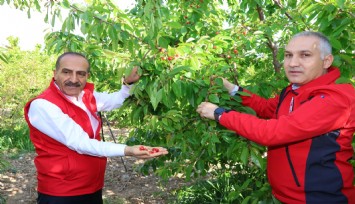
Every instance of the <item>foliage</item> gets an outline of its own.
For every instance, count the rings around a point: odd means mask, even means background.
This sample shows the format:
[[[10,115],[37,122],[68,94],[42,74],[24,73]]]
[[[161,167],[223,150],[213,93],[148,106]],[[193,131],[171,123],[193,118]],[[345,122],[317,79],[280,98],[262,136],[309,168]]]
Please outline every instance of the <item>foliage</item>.
[[[0,48],[0,60],[6,63],[7,63],[7,56],[5,54],[5,49],[1,47]]]
[[[40,51],[40,47],[33,51],[21,51],[18,45],[18,38],[8,37],[10,45],[4,53],[7,57],[7,63],[0,61],[0,86],[1,90],[0,95],[1,100],[0,107],[0,150],[4,151],[5,150],[15,149],[24,150],[32,150],[33,147],[29,140],[27,127],[23,115],[23,107],[28,100],[41,92],[48,84],[52,75],[53,62],[50,57]]]
[[[214,179],[204,180],[199,180],[196,184],[189,187],[185,187],[177,191],[177,199],[176,203],[190,203],[188,204],[199,203],[254,203],[262,200],[266,203],[277,203],[270,194],[270,186],[266,181],[264,176],[258,175],[260,171],[247,168],[243,165],[237,164],[230,169],[221,169],[213,170],[212,172]],[[264,180],[257,180],[260,178],[264,178]],[[245,181],[241,186],[241,181]]]
[[[266,186],[264,148],[242,138],[222,128],[213,121],[205,121],[196,114],[197,105],[203,101],[209,101],[225,107],[232,107],[237,110],[252,114],[253,111],[240,105],[240,97],[230,97],[219,79],[214,76],[222,76],[231,80],[263,96],[268,97],[275,95],[288,83],[282,71],[283,47],[293,34],[306,30],[314,30],[322,32],[329,37],[334,47],[335,65],[340,67],[343,77],[354,81],[354,63],[352,57],[354,45],[353,3],[344,0],[332,1],[322,1],[230,0],[225,1],[199,0],[186,1],[174,0],[137,0],[134,8],[123,12],[112,0],[87,0],[85,4],[71,4],[69,0],[57,1],[49,1],[44,4],[37,0],[13,0],[13,5],[20,9],[36,10],[47,9],[46,21],[53,24],[62,18],[63,9],[68,13],[63,20],[62,30],[46,34],[46,44],[50,53],[61,53],[65,51],[76,51],[86,53],[92,66],[92,80],[96,83],[99,90],[111,91],[117,89],[117,85],[123,75],[129,72],[133,66],[139,65],[142,78],[133,91],[133,97],[126,101],[122,109],[114,113],[115,118],[126,117],[121,122],[135,127],[127,144],[145,143],[149,145],[163,145],[169,148],[170,154],[160,159],[147,162],[141,171],[152,168],[163,177],[167,178],[181,172],[188,178],[207,176],[209,169],[229,164],[233,166],[238,164],[245,169],[252,170],[258,176],[256,180],[265,182],[259,186]],[[238,180],[238,185],[247,186],[250,180]],[[238,173],[241,169],[230,169],[231,176]],[[270,200],[272,197],[257,197],[261,200]],[[246,195],[243,201],[249,202]],[[0,5],[6,2],[0,0]]]

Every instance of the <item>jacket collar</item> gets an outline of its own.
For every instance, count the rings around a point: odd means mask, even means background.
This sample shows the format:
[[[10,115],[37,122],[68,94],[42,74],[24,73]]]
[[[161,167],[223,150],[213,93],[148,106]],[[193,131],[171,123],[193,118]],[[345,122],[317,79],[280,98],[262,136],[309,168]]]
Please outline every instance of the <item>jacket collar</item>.
[[[328,67],[328,72],[325,74],[319,77],[304,85],[300,86],[297,90],[297,92],[300,91],[317,86],[326,85],[333,83],[340,77],[340,72],[338,68],[333,66],[329,68]],[[287,88],[287,90],[292,90],[292,84],[290,84]]]

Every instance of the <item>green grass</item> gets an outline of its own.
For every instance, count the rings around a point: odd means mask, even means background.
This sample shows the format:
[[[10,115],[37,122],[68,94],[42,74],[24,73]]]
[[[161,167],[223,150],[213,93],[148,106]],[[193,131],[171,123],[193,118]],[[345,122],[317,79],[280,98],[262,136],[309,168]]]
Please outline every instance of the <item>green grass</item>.
[[[24,121],[18,121],[18,122],[8,126],[4,125],[0,125],[2,126],[0,130],[0,150],[1,152],[6,151],[17,152],[26,152],[33,151],[34,149],[33,145],[30,140],[29,137],[29,131],[27,125]]]

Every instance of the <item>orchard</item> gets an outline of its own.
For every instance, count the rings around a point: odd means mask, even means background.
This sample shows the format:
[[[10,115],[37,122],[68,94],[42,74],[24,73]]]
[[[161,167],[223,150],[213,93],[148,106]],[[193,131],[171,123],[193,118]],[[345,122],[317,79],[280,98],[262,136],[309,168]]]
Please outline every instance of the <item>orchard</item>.
[[[138,0],[132,9],[123,11],[117,6],[121,1],[107,0],[87,0],[82,3],[74,3],[68,0],[51,1],[29,0],[18,0],[8,1],[0,0],[0,4],[9,4],[19,9],[28,11],[29,17],[33,11],[46,12],[45,21],[54,26],[63,18],[62,30],[46,33],[46,49],[48,53],[60,54],[66,51],[84,52],[91,64],[91,80],[99,91],[113,91],[119,88],[122,77],[130,72],[134,66],[139,66],[139,72],[142,77],[133,90],[133,94],[119,111],[109,113],[111,120],[123,126],[132,127],[127,145],[143,144],[151,146],[165,146],[169,151],[169,155],[157,159],[146,161],[141,170],[145,174],[152,170],[166,180],[177,174],[182,174],[188,180],[207,178],[220,181],[213,185],[216,192],[212,197],[222,203],[278,203],[271,195],[271,190],[266,177],[266,148],[247,140],[220,126],[214,121],[202,119],[196,112],[197,105],[205,101],[251,114],[255,114],[253,110],[241,105],[240,96],[230,96],[219,77],[224,77],[262,96],[269,97],[279,93],[288,83],[281,68],[285,43],[296,33],[306,30],[320,31],[330,38],[335,58],[334,65],[339,66],[343,74],[339,83],[355,82],[354,55],[355,48],[354,37],[354,4],[344,0],[297,1],[269,0]],[[198,198],[202,201],[208,202],[208,198]]]

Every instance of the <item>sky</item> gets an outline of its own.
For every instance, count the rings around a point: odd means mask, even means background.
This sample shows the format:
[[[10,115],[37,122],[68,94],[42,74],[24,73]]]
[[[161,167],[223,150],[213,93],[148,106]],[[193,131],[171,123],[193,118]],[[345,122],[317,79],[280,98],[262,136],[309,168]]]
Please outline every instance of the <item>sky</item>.
[[[31,18],[29,19],[26,12],[11,8],[5,4],[0,7],[0,25],[1,29],[0,34],[0,47],[8,46],[8,42],[7,38],[10,36],[17,37],[19,38],[19,45],[22,50],[33,50],[37,44],[43,45],[44,41],[44,36],[47,31],[51,29],[49,25],[44,22],[44,14],[36,12],[31,12]],[[123,9],[132,6],[132,2],[136,2],[133,0],[116,0],[117,4]],[[59,30],[59,28],[54,28],[55,30]]]
[[[31,13],[31,19],[28,19],[26,12],[15,9],[11,9],[8,5],[0,6],[0,27],[2,28],[0,32],[0,48],[8,44],[7,38],[10,36],[19,37],[19,44],[22,50],[29,50],[34,48],[36,44],[42,44],[44,40],[43,39],[45,33],[44,31],[50,27],[44,23],[44,17],[39,13]]]

